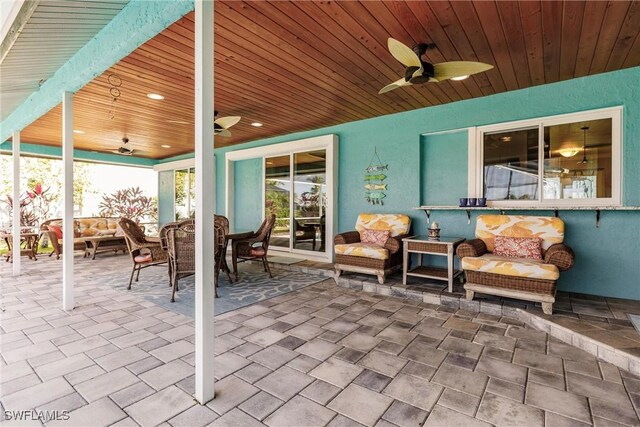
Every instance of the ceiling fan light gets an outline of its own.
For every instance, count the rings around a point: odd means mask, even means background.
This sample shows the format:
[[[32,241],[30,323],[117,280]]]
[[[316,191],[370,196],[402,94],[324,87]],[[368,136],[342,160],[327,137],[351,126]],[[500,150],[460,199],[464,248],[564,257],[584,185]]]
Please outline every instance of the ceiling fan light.
[[[457,81],[461,81],[466,79],[469,78],[469,75],[462,75],[464,76],[460,76],[451,78],[451,80]]]
[[[566,149],[559,150],[559,154],[563,157],[568,158],[575,156],[580,150],[577,148],[564,148]]]

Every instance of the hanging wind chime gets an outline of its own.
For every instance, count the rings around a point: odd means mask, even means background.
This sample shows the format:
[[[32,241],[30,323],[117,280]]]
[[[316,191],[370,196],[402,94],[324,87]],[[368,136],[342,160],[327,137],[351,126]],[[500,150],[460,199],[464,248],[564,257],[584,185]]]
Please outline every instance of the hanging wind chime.
[[[119,87],[122,85],[122,80],[117,74],[113,73],[108,76],[108,82],[111,86],[109,91],[111,98],[111,103],[110,108],[108,114],[109,119],[112,120],[114,119],[116,114],[117,102],[121,94]]]
[[[383,164],[377,152],[377,147],[374,147],[374,153],[368,166],[365,170],[365,177],[364,179],[366,183],[364,186],[365,190],[364,196],[366,201],[370,204],[375,205],[384,205],[383,199],[387,196],[383,191],[387,191],[387,184],[381,183],[387,176],[381,172],[388,170],[388,164]]]

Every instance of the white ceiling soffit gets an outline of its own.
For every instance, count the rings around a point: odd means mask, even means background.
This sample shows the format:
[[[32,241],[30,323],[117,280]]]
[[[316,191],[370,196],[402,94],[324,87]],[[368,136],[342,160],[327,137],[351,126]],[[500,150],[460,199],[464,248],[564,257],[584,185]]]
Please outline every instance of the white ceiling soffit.
[[[82,0],[60,0],[30,1],[17,1],[21,5],[18,11],[12,11],[15,17],[10,28],[2,27],[4,37],[0,46],[0,121],[4,120],[8,115],[38,89],[41,84],[49,78],[123,9],[129,0],[86,1]]]

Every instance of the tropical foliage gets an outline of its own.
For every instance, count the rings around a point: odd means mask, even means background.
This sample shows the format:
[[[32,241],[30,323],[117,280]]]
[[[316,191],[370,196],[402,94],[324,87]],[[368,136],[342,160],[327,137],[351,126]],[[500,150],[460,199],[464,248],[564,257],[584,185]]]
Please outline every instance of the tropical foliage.
[[[20,218],[21,226],[28,227],[36,227],[48,217],[54,198],[50,193],[50,188],[44,189],[40,182],[34,184],[27,192],[22,194],[19,199],[20,213]],[[9,212],[13,211],[14,200],[8,193],[4,201],[7,206]]]
[[[119,190],[109,195],[102,195],[102,201],[99,206],[101,216],[108,217],[126,217],[138,223],[150,221],[157,222],[157,201],[155,197],[148,197],[143,194],[139,187],[131,187],[125,189]]]

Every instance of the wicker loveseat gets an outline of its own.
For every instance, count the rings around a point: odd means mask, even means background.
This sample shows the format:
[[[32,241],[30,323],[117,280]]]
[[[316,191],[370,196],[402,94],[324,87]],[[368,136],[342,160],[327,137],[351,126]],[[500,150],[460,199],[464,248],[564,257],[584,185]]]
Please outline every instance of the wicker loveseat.
[[[338,277],[345,271],[357,272],[376,275],[380,284],[384,284],[385,276],[402,267],[402,239],[410,235],[411,225],[411,219],[407,215],[395,214],[360,214],[355,225],[356,230],[338,234],[334,239],[336,259],[335,268]],[[389,230],[389,238],[383,246],[370,243],[361,243],[361,234],[366,230]]]
[[[88,218],[74,218],[74,250],[85,250],[85,256],[90,255],[95,257],[95,251],[91,251],[101,239],[109,242],[108,247],[110,249],[126,251],[126,245],[123,232],[118,225],[119,218],[86,217]],[[53,247],[53,253],[58,259],[62,253],[62,219],[50,219],[41,224],[40,229],[41,235],[46,233]]]
[[[550,217],[508,215],[479,215],[476,226],[475,239],[464,242],[457,247],[457,254],[461,261],[461,266],[465,273],[466,281],[465,287],[467,299],[472,300],[475,292],[540,302],[544,313],[551,315],[556,292],[556,284],[560,271],[570,270],[574,262],[574,254],[571,248],[563,244],[564,236],[564,223],[560,218]],[[494,254],[496,236],[535,238],[541,238],[542,260],[523,258],[502,257]]]

